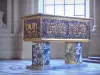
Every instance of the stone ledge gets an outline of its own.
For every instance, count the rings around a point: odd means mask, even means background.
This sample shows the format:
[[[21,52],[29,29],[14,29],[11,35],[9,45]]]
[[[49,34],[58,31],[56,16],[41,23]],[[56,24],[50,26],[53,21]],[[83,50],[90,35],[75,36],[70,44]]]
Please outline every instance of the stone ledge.
[[[22,36],[22,34],[0,34],[0,36]]]
[[[87,58],[84,58],[83,61],[84,62],[96,63],[100,63],[100,60],[96,60]]]
[[[87,58],[95,60],[100,60],[100,56],[90,56]]]
[[[6,38],[15,37],[22,37],[22,35],[20,34],[0,34],[0,38],[5,38],[8,37]]]

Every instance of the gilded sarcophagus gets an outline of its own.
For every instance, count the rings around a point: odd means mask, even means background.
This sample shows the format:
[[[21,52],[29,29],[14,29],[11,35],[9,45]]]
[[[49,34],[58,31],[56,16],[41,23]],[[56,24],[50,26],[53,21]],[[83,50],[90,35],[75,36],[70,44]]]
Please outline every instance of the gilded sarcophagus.
[[[23,37],[24,41],[31,41],[35,42],[46,41],[61,41],[76,42],[85,42],[89,41],[90,37],[90,23],[91,19],[85,18],[70,17],[64,16],[49,15],[47,14],[34,14],[34,15],[23,17]]]

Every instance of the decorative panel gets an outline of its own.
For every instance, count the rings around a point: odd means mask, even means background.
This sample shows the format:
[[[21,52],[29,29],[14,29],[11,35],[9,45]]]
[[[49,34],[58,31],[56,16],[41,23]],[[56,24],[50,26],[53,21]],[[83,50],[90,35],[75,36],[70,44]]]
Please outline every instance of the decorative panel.
[[[68,38],[68,21],[66,20],[59,20],[59,18],[57,19],[50,18],[52,19],[48,18],[43,18],[42,21],[42,37],[45,38]]]
[[[29,40],[27,41],[31,40],[36,41],[34,40],[39,40],[40,38],[40,20],[41,22],[40,17],[29,17],[31,18],[26,18],[23,20],[24,26],[24,32],[23,37],[24,35],[23,39],[25,40]]]
[[[89,35],[90,28],[89,30],[90,26],[90,21],[86,20],[72,20],[70,21],[69,22],[69,38],[71,38],[78,39],[76,38],[82,39],[80,38],[85,39],[89,39],[90,33]]]
[[[35,41],[33,42],[39,41],[43,41],[48,39],[52,39],[54,40],[58,39],[58,41],[61,40],[65,39],[64,41],[72,39],[78,40],[76,39],[85,40],[87,39],[88,41],[90,38],[90,20],[92,19],[82,18],[73,17],[59,16],[54,15],[40,14],[34,14],[36,15],[28,16],[24,17],[23,20],[23,27],[24,25],[23,32],[24,30],[23,35],[23,39],[26,41]]]

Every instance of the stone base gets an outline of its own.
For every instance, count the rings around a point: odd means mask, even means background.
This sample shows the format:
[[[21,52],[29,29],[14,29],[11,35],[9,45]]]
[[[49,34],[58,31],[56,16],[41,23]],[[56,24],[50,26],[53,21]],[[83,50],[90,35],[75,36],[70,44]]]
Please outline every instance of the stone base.
[[[26,66],[27,69],[36,70],[42,70],[43,66],[39,65],[32,65],[30,66]]]
[[[78,64],[76,62],[72,61],[68,60],[70,61],[65,61],[65,64]]]

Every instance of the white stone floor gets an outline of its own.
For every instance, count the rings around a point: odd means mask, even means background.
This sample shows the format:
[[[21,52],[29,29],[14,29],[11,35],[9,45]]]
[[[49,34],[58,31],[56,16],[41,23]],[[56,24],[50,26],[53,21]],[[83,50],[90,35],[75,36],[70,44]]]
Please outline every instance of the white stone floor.
[[[100,64],[98,63],[82,62],[84,63],[72,65],[70,63],[69,65],[64,63],[64,60],[60,60],[60,59],[58,60],[51,60],[50,67],[49,65],[46,69],[45,67],[44,70],[34,70],[26,69],[27,64],[28,65],[31,65],[32,61],[31,63],[31,60],[0,60],[0,75],[100,75]]]

